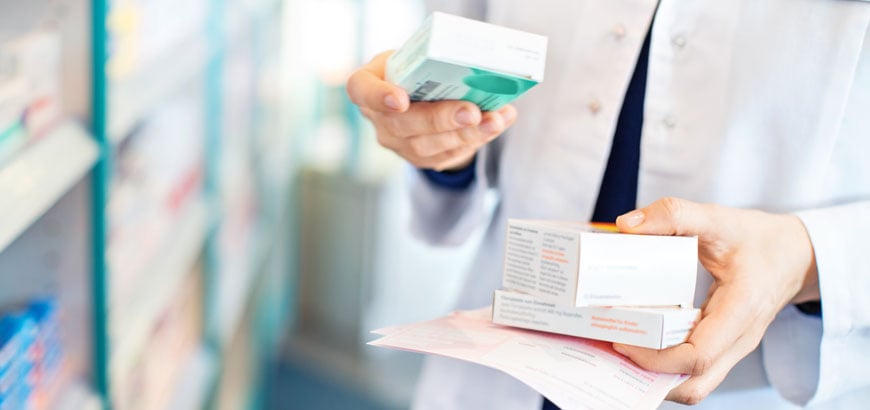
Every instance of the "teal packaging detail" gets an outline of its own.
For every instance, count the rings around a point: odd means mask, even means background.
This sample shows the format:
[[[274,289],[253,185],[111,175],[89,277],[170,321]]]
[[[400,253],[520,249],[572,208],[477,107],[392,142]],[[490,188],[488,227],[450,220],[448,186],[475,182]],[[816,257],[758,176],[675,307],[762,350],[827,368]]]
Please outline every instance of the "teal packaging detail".
[[[542,81],[546,56],[546,37],[442,13],[435,12],[423,25],[387,62],[386,73],[387,80],[400,86],[407,91],[412,101],[465,100],[475,103],[484,111],[496,110],[515,99]]]

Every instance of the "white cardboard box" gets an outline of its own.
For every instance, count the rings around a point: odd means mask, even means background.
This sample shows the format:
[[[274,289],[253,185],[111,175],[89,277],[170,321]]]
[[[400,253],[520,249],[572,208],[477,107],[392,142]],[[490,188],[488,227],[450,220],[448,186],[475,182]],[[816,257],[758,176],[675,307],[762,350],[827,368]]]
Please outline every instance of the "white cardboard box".
[[[408,41],[387,60],[385,79],[406,89],[412,101],[464,100],[474,102],[484,111],[496,110],[518,97],[543,80],[546,58],[547,40],[544,36],[439,12],[434,12]]]
[[[571,222],[509,219],[507,227],[502,284],[504,288],[516,290],[562,306],[673,306],[692,307],[697,273],[698,246],[696,237],[636,235],[609,232],[593,228],[590,224]]]
[[[519,293],[497,290],[494,296],[492,321],[496,324],[625,344],[656,349],[661,349],[676,345],[685,341],[700,315],[700,310],[695,308],[664,307],[660,308],[621,308],[561,306]]]

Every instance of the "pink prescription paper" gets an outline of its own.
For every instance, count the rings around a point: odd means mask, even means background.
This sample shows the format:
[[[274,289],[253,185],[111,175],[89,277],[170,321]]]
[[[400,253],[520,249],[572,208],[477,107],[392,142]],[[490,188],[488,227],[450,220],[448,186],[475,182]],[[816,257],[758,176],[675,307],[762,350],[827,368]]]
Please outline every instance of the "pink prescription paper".
[[[610,343],[496,325],[491,322],[490,307],[477,310],[455,312],[449,316],[414,324],[395,326],[372,331],[382,337],[367,344],[375,346],[443,356],[468,361],[500,370],[529,385],[563,409],[653,409],[659,406],[670,389],[685,380],[685,376],[644,371],[613,350]]]

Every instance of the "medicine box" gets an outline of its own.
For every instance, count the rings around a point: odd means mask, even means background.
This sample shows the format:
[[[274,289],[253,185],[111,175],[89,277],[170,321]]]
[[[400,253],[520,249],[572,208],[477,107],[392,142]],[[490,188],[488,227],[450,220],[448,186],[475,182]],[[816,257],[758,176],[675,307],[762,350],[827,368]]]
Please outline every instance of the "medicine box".
[[[511,219],[507,224],[502,287],[533,295],[541,300],[565,306],[673,306],[692,307],[697,271],[698,245],[696,237],[641,235],[615,233],[595,228],[586,223]]]
[[[547,37],[439,12],[434,12],[411,38],[387,60],[385,76],[387,80],[400,86],[407,91],[412,101],[464,100],[472,102],[485,111],[497,110],[539,83],[543,81],[547,46]]]
[[[561,306],[519,293],[496,290],[494,297],[492,322],[497,324],[521,328],[625,344],[655,349],[661,349],[676,345],[684,342],[700,316],[700,310],[695,308],[664,307],[660,308],[622,308]]]

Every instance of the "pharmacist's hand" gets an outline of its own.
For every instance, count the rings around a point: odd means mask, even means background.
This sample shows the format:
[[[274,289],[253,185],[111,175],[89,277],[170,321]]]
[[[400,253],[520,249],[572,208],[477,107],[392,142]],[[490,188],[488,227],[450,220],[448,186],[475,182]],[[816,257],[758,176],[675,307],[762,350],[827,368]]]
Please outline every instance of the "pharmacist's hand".
[[[347,84],[347,92],[353,102],[359,106],[362,113],[373,123],[380,144],[396,153],[418,168],[434,169],[439,171],[461,169],[470,163],[480,147],[498,137],[505,129],[513,124],[517,115],[516,109],[509,105],[497,111],[482,113],[475,104],[464,101],[419,102],[411,103],[407,94],[403,89],[384,80],[384,70],[387,59],[392,52],[388,51],[380,54],[350,77]]]
[[[802,222],[795,215],[784,215],[695,203],[675,198],[664,198],[646,207],[621,216],[616,220],[620,231],[628,233],[699,236],[699,260],[713,276],[714,282],[702,307],[702,317],[685,343],[661,351],[615,344],[615,349],[645,369],[659,372],[688,374],[689,378],[669,393],[667,399],[686,404],[697,404],[715,389],[738,362],[758,346],[767,328],[779,311],[787,304],[819,299],[818,279],[812,245]]]

